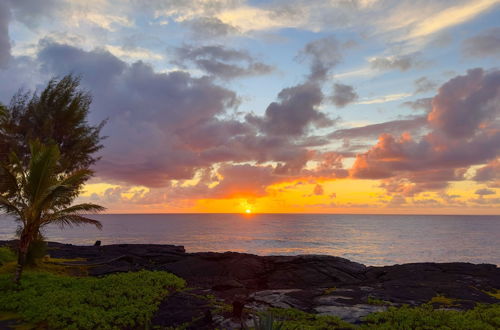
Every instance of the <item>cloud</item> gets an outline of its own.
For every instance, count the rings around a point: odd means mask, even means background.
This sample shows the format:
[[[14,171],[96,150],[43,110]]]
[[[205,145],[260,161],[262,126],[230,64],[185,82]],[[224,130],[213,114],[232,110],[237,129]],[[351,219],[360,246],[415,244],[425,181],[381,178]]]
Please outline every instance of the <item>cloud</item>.
[[[10,9],[5,2],[0,2],[0,69],[6,68],[8,63],[11,58],[11,47],[9,35],[9,24],[11,16]]]
[[[14,18],[29,27],[33,29],[39,24],[42,19],[52,18],[64,10],[68,10],[70,6],[65,1],[57,0],[38,1],[36,0],[6,0],[5,3],[10,4]]]
[[[343,107],[350,103],[354,102],[358,99],[358,95],[354,89],[353,86],[341,84],[339,83],[335,83],[332,98],[333,103],[338,107]]]
[[[172,62],[182,66],[186,63],[192,63],[198,68],[216,77],[223,79],[232,79],[244,76],[251,76],[268,74],[272,72],[274,68],[264,63],[255,60],[247,51],[230,49],[220,45],[195,47],[193,46],[185,45],[175,49],[176,59]]]
[[[195,38],[204,39],[209,38],[213,38],[224,37],[230,35],[238,34],[239,33],[238,29],[229,24],[224,23],[219,19],[215,17],[200,17],[184,22],[188,27]]]
[[[438,93],[434,98],[432,102],[433,109],[428,116],[429,123],[447,135],[453,138],[468,137],[472,136],[480,126],[494,120],[499,113],[500,109],[500,71],[485,72],[482,68],[467,70],[467,74],[463,76],[457,76],[441,86]]]
[[[437,169],[424,169],[412,172],[400,174],[389,178],[383,179],[381,182],[380,187],[385,189],[388,194],[400,194],[407,197],[412,197],[420,193],[431,191],[443,191],[448,185],[448,181],[458,181],[464,179],[465,169],[439,168]]]
[[[430,112],[432,109],[432,103],[433,97],[428,97],[430,98],[424,98],[418,99],[414,101],[407,101],[402,104],[403,106],[407,106],[413,109],[414,110],[423,110],[426,112]]]
[[[384,70],[399,70],[404,72],[408,70],[422,65],[421,54],[419,53],[411,53],[409,54],[401,55],[397,55],[382,57],[374,57],[369,59],[370,64],[373,69]]]
[[[110,118],[103,133],[111,137],[105,141],[105,156],[97,166],[98,176],[114,180],[148,186],[163,186],[173,179],[188,179],[193,177],[197,169],[211,165],[208,161],[200,158],[192,139],[186,132],[196,131],[208,122],[212,121],[215,115],[224,113],[227,109],[235,106],[237,102],[236,93],[216,85],[208,78],[194,78],[184,72],[157,73],[148,65],[142,62],[137,62],[129,65],[104,50],[86,51],[70,46],[55,44],[44,44],[38,56],[45,71],[51,74],[61,75],[70,72],[83,75],[82,84],[91,91],[94,99],[92,106],[92,118]]]
[[[469,199],[468,201],[476,204],[485,205],[496,205],[500,204],[500,198],[483,198],[481,195],[479,198],[473,199]]]
[[[324,194],[324,190],[322,186],[318,184],[316,184],[314,188],[313,193],[315,195],[320,196]]]
[[[470,57],[486,57],[490,56],[495,57],[500,57],[500,27],[496,27],[484,31],[473,37],[464,40],[462,46],[462,50],[465,56]]]
[[[493,160],[484,166],[476,170],[475,176],[472,178],[476,181],[481,182],[486,182],[490,185],[494,187],[500,187],[500,161],[498,158]]]
[[[414,118],[397,120],[376,124],[368,125],[361,127],[357,127],[346,129],[337,130],[327,136],[330,138],[337,139],[369,138],[374,138],[379,136],[384,133],[395,134],[400,134],[404,132],[418,132],[426,125],[427,121],[425,116],[419,116]]]
[[[209,197],[216,198],[256,197],[266,195],[266,188],[273,183],[279,181],[279,176],[274,175],[274,170],[272,166],[254,166],[246,164],[242,165],[233,165],[225,164],[216,172],[223,177],[220,183],[211,190]]]
[[[499,4],[497,0],[477,0],[456,5],[432,14],[415,24],[408,35],[408,38],[416,38],[428,36],[442,30],[468,21],[474,18],[478,15],[490,9],[494,6]]]
[[[365,153],[358,155],[349,173],[354,178],[377,179],[389,179],[383,186],[389,192],[413,194],[427,190],[443,190],[449,181],[462,180],[468,166],[482,164],[496,158],[500,152],[500,131],[493,119],[500,111],[498,96],[500,91],[498,78],[500,71],[485,72],[481,69],[468,70],[467,75],[454,77],[440,87],[438,93],[432,100],[432,110],[426,118],[432,130],[419,140],[413,139],[411,135],[405,133],[398,137],[386,133],[381,135],[377,144]]]
[[[315,126],[331,125],[332,121],[317,109],[323,98],[320,86],[311,82],[284,89],[278,96],[279,101],[271,104],[263,116],[249,116],[243,121],[231,119],[227,112],[238,104],[238,99],[234,92],[217,85],[210,77],[195,78],[186,72],[176,71],[165,73],[155,72],[151,66],[140,61],[128,64],[102,48],[88,52],[72,46],[57,44],[46,40],[41,43],[38,57],[42,70],[47,74],[64,75],[67,71],[82,75],[82,83],[93,95],[91,121],[96,122],[106,117],[110,119],[103,133],[109,137],[105,142],[105,157],[96,165],[97,175],[102,179],[117,183],[167,189],[169,193],[173,192],[185,195],[203,193],[207,196],[220,196],[231,193],[233,186],[228,182],[235,172],[256,171],[272,183],[302,176],[315,177],[327,175],[345,177],[348,173],[328,163],[321,154],[308,149],[312,145],[316,146],[328,142],[311,140],[308,135],[308,128]],[[213,189],[204,182],[189,190],[171,187],[173,180],[191,180],[204,171],[211,171],[215,165],[221,178]],[[305,165],[314,158],[321,162],[321,168],[304,170]],[[229,167],[231,162],[252,162],[258,169],[247,167]],[[261,194],[263,187],[247,189],[252,194]],[[221,52],[226,57],[236,56],[241,54],[230,52]],[[158,200],[151,194],[145,194],[145,199]],[[274,166],[261,165],[266,162],[274,162]]]
[[[495,191],[490,189],[484,188],[474,191],[476,192],[474,193],[481,196],[490,195],[495,195],[496,193]]]
[[[108,88],[112,83],[114,78],[118,76],[126,70],[127,64],[109,52],[103,49],[97,49],[93,51],[87,52],[75,47],[63,44],[55,43],[51,40],[43,39],[40,43],[40,50],[37,56],[43,70],[50,74],[63,75],[72,72],[85,76],[83,82],[87,84],[98,93],[100,92],[99,87]]]
[[[20,89],[25,91],[39,89],[43,88],[46,81],[45,75],[40,73],[39,68],[39,63],[33,58],[26,56],[15,56],[9,61],[8,66],[4,69],[0,69],[0,79],[3,81],[8,81],[9,83],[0,84],[0,103],[8,104],[14,94]]]
[[[271,103],[267,108],[263,117],[258,117],[251,115],[247,115],[247,120],[258,127],[264,133],[269,135],[300,136],[307,133],[308,128],[312,126],[319,127],[324,127],[332,125],[333,121],[328,118],[324,113],[320,112],[317,108],[323,100],[324,96],[319,85],[314,83],[306,83],[283,89],[278,95],[279,101]]]
[[[411,173],[431,169],[460,169],[476,164],[481,164],[496,156],[500,148],[500,132],[488,132],[477,136],[471,140],[451,140],[441,135],[437,132],[430,132],[419,141],[415,141],[409,134],[404,134],[397,138],[389,134],[381,135],[377,144],[364,154],[358,155],[351,171],[351,175],[356,178],[374,179],[389,178],[401,174],[407,176]]]
[[[407,97],[413,95],[410,93],[398,93],[396,94],[391,94],[373,98],[374,99],[367,99],[357,102],[357,104],[369,105],[370,104],[376,104],[390,102],[396,101]]]
[[[298,59],[302,61],[308,60],[311,65],[309,78],[311,81],[324,80],[332,68],[333,69],[342,60],[341,45],[333,36],[329,36],[309,42],[300,52]]]
[[[298,22],[293,20],[289,15],[283,15],[279,17],[275,16],[272,10],[243,5],[236,8],[231,8],[222,11],[215,16],[215,17],[226,24],[233,26],[246,33],[253,31],[266,30],[288,27],[298,27]]]
[[[151,60],[161,60],[165,58],[162,54],[156,53],[147,49],[138,47],[124,47],[112,45],[106,45],[106,50],[107,50],[114,55],[122,59],[136,61],[141,59],[146,60],[144,59]]]
[[[434,91],[437,86],[437,83],[428,79],[427,77],[420,77],[414,81],[414,85],[415,89],[414,94],[423,93]]]

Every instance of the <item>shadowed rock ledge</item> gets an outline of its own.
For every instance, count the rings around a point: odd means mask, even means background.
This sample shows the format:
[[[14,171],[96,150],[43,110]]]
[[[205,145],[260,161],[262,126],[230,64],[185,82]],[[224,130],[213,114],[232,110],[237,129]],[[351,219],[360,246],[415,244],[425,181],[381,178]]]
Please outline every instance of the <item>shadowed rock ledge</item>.
[[[386,305],[416,305],[428,302],[434,297],[443,296],[453,299],[453,308],[464,309],[471,308],[477,303],[498,303],[497,299],[485,293],[500,288],[500,270],[496,265],[463,263],[417,263],[378,267],[369,267],[339,257],[319,255],[277,256],[259,256],[234,252],[218,253],[209,252],[195,253],[186,253],[183,246],[146,244],[124,244],[97,246],[80,246],[49,242],[49,254],[56,258],[86,258],[82,264],[88,265],[89,276],[98,276],[119,272],[134,271],[142,269],[168,271],[185,279],[191,289],[168,297],[161,305],[153,321],[154,325],[176,325],[198,318],[195,328],[211,328],[215,325],[232,327],[231,320],[216,320],[210,314],[210,305],[199,297],[210,294],[220,301],[233,306],[237,310],[238,306],[255,309],[270,307],[293,307],[308,312],[335,315],[347,321],[356,322],[369,313],[386,309]],[[0,242],[1,246],[12,242]]]

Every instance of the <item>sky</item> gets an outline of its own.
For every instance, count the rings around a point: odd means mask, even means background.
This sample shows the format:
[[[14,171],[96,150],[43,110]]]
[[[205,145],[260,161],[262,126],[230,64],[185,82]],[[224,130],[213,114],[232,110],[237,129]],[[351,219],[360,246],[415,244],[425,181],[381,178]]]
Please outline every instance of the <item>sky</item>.
[[[224,212],[335,213],[465,214],[500,214],[500,0],[413,0],[181,0],[0,0],[0,102],[7,104],[19,89],[35,91],[43,88],[50,79],[72,73],[81,77],[81,87],[93,95],[89,122],[94,125],[108,119],[102,134],[106,136],[94,174],[79,199],[105,205],[110,213]]]

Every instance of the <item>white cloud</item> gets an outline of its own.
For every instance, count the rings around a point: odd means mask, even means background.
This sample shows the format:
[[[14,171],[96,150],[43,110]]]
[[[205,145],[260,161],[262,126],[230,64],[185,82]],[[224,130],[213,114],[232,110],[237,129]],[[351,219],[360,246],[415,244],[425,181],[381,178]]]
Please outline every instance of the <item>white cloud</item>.
[[[106,45],[105,49],[106,48],[109,52],[118,57],[125,60],[161,60],[165,58],[162,54],[156,53],[147,49],[143,48],[126,49],[122,47],[118,46],[110,45]]]
[[[364,105],[369,104],[376,104],[390,102],[398,100],[403,99],[412,95],[411,93],[400,93],[396,94],[391,94],[378,97],[370,99],[366,99],[359,102],[356,103],[358,104]]]

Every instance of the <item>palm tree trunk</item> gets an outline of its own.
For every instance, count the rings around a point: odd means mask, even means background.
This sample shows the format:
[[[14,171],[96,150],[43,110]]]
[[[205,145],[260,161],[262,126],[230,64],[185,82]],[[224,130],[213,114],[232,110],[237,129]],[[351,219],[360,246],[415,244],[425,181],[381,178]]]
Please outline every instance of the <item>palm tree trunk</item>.
[[[28,251],[30,242],[29,235],[27,235],[24,231],[21,235],[19,243],[18,256],[18,265],[17,263],[14,279],[14,284],[19,285],[22,272],[24,268],[26,261]]]

